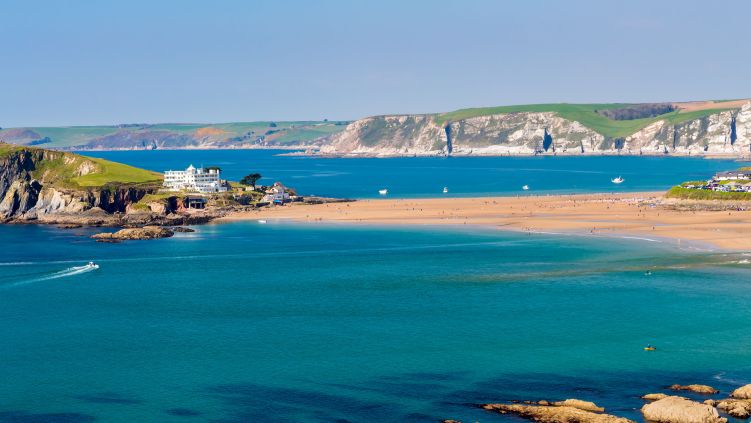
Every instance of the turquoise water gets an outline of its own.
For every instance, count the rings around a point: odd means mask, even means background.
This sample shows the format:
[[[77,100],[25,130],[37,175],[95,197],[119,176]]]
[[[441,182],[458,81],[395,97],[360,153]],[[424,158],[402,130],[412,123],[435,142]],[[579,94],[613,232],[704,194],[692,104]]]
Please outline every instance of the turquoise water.
[[[390,197],[420,197],[537,194],[640,191],[664,190],[685,180],[706,180],[717,171],[737,168],[744,164],[730,160],[711,160],[696,158],[643,157],[455,157],[391,158],[387,159],[367,158],[322,158],[277,156],[284,151],[262,150],[186,150],[168,151],[89,152],[83,153],[162,172],[168,169],[184,169],[190,164],[217,165],[223,169],[225,178],[237,180],[256,170],[266,177],[260,182],[268,184],[278,181],[295,188],[302,194],[338,197],[361,198],[377,197],[379,189],[388,188]],[[621,175],[626,181],[619,185],[611,184],[611,179]],[[521,191],[522,185],[530,185],[530,191]],[[448,196],[441,193],[444,186],[449,188]]]
[[[749,265],[745,255],[688,251],[661,242],[445,228],[387,228],[244,222],[196,227],[198,231],[156,241],[100,245],[86,238],[92,231],[30,226],[0,226],[0,412],[0,422],[265,421],[435,421],[446,417],[470,421],[506,421],[514,418],[488,414],[474,406],[485,401],[575,397],[594,401],[618,414],[638,418],[639,396],[672,383],[707,383],[725,390],[751,381],[751,297]],[[93,259],[101,269],[84,273],[75,269]],[[649,354],[641,349],[647,343],[657,344],[659,350]]]

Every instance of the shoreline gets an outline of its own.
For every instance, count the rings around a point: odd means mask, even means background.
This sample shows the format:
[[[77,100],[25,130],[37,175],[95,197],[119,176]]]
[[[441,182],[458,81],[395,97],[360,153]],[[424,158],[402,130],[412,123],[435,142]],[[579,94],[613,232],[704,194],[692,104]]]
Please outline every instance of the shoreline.
[[[533,233],[549,233],[634,238],[675,244],[680,247],[701,250],[751,251],[751,210],[740,210],[741,203],[666,199],[662,192],[635,192],[631,193],[577,194],[540,196],[494,197],[415,198],[405,199],[368,199],[345,203],[311,204],[293,204],[285,206],[230,213],[212,221],[216,223],[251,220],[275,220],[305,223],[340,223],[395,226],[470,226]]]
[[[78,149],[70,147],[59,147],[55,146],[47,147],[53,150],[67,152],[73,152],[84,155],[88,152],[122,152],[145,151],[183,151],[270,150],[284,151],[278,156],[303,157],[332,159],[367,158],[377,158],[381,159],[398,158],[463,157],[517,157],[521,158],[536,157],[644,157],[671,158],[698,158],[714,160],[728,160],[747,161],[751,160],[751,154],[745,154],[737,152],[674,152],[667,154],[659,151],[655,152],[619,152],[615,151],[577,152],[562,152],[535,154],[534,152],[510,152],[456,151],[448,155],[442,152],[433,151],[404,154],[387,152],[383,153],[371,152],[320,152],[321,145],[302,145],[298,146],[233,146],[229,147],[203,146],[179,147],[165,147],[156,149],[140,148],[110,148]]]

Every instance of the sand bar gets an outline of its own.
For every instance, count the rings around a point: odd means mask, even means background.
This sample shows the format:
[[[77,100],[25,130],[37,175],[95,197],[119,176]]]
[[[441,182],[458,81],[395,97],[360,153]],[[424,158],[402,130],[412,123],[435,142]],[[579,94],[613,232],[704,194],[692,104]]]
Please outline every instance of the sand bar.
[[[745,205],[664,199],[662,193],[624,193],[620,194],[592,194],[506,197],[391,199],[360,200],[355,202],[312,205],[296,204],[261,209],[233,214],[218,221],[249,220],[291,220],[301,222],[339,222],[361,224],[426,225],[481,225],[501,229],[536,232],[555,231],[599,235],[613,235],[671,239],[676,242],[697,242],[723,249],[751,252],[751,211],[738,210]]]

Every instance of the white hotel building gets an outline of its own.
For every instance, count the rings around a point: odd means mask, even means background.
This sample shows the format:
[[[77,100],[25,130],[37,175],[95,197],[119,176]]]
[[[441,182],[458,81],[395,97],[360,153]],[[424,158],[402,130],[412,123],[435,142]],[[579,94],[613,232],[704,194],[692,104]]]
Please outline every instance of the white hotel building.
[[[185,191],[205,193],[227,192],[226,182],[220,179],[220,169],[213,169],[196,168],[191,165],[184,171],[177,171],[169,170],[164,172],[164,188],[170,191]]]

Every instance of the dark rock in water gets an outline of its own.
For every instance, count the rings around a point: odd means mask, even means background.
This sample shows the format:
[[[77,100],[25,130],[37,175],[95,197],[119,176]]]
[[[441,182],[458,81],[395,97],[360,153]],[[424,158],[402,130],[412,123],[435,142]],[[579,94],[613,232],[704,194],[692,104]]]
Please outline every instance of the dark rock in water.
[[[189,233],[195,232],[195,230],[190,228],[182,227],[178,227],[180,226],[176,227],[171,228],[171,230],[174,232]]]
[[[98,240],[106,239],[123,240],[147,240],[152,239],[165,238],[173,236],[174,232],[165,228],[157,226],[145,226],[140,228],[130,228],[122,229],[114,233],[108,233],[110,232],[96,234],[91,237]]]
[[[105,243],[118,243],[122,242],[121,240],[112,238],[100,238],[96,239],[96,242]]]

